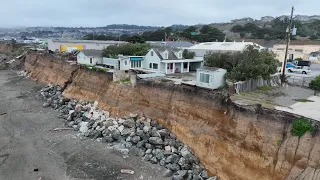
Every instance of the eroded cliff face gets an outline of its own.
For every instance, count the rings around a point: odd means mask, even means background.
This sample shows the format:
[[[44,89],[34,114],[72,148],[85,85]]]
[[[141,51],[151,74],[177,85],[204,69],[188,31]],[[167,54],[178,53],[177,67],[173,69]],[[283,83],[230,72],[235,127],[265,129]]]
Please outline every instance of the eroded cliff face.
[[[135,87],[113,83],[111,74],[100,73],[70,65],[55,60],[50,56],[35,54],[28,54],[25,65],[32,78],[44,83],[53,83],[61,85],[67,84],[64,94],[67,97],[88,100],[98,100],[100,104],[115,116],[131,112],[137,113],[157,120],[175,133],[180,140],[189,145],[213,175],[218,175],[220,179],[231,180],[237,179],[242,180],[252,180],[263,179],[267,180],[288,179],[320,180],[320,161],[320,136],[313,137],[308,133],[300,138],[290,136],[291,115],[269,110],[247,110],[236,106],[231,102],[226,102],[224,98],[214,92],[192,87],[177,86],[169,83],[163,84],[147,81],[139,81]]]
[[[71,83],[73,73],[79,68],[76,64],[72,66],[67,63],[65,63],[62,61],[49,54],[31,52],[31,53],[27,54],[25,60],[25,69],[29,74],[30,78],[39,82],[48,84],[48,83],[61,85],[59,86],[63,87],[65,86],[69,83]]]

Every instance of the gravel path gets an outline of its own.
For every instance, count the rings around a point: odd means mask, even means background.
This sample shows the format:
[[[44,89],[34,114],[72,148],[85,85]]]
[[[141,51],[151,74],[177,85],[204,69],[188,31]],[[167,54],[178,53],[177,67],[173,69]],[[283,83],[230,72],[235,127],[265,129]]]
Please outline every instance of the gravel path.
[[[17,77],[15,73],[7,71],[0,71],[0,115],[0,146],[0,180],[79,180],[90,179],[103,180],[126,179],[147,179],[158,180],[163,179],[164,168],[144,161],[139,157],[132,155],[124,159],[122,155],[109,148],[107,144],[88,139],[84,140],[79,139],[76,132],[67,130],[61,131],[49,131],[52,129],[65,126],[62,120],[57,118],[60,113],[49,109],[42,109],[42,102],[37,95],[42,86],[28,80],[22,77]],[[129,169],[135,172],[133,175],[120,173],[121,169]]]

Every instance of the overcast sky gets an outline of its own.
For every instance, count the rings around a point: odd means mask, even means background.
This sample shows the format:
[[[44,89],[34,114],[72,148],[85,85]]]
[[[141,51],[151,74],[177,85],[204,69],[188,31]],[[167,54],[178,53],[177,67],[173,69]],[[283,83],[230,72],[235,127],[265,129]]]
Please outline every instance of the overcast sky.
[[[185,24],[189,25],[203,23],[227,22],[233,19],[245,17],[251,17],[257,19],[266,15],[277,16],[290,14],[291,5],[295,5],[295,14],[314,15],[320,14],[319,10],[320,4],[320,0],[1,0],[0,11],[0,27],[35,26],[84,26],[88,27],[99,26],[104,26],[108,24],[130,24],[160,26],[168,26],[174,24]]]

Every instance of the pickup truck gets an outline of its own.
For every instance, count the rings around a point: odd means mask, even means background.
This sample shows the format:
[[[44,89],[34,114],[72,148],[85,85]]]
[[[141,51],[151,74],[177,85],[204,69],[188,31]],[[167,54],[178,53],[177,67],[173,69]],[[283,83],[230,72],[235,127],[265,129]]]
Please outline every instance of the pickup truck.
[[[309,67],[305,66],[299,66],[292,68],[288,68],[288,72],[292,72],[304,74],[309,74],[311,71]]]

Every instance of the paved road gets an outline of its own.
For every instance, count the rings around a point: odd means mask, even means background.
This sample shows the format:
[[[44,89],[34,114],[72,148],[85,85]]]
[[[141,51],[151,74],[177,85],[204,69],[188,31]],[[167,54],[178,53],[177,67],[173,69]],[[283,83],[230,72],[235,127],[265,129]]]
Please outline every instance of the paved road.
[[[63,121],[57,118],[59,113],[49,109],[43,109],[40,99],[37,95],[37,91],[41,89],[41,86],[24,78],[18,77],[14,73],[7,71],[0,71],[0,115],[4,112],[8,113],[0,116],[0,180],[79,180],[90,179],[103,180],[126,179],[151,179],[153,180],[162,179],[163,169],[159,166],[145,162],[139,157],[132,155],[124,159],[121,154],[109,148],[107,144],[91,140],[82,140],[76,136],[77,132],[70,131],[56,132],[48,130],[58,127],[63,127]],[[121,174],[120,169],[130,169],[135,171],[134,175]],[[33,170],[38,169],[38,171]]]

